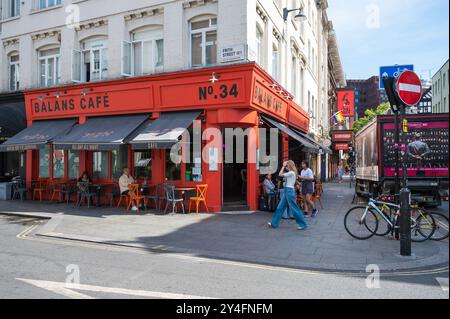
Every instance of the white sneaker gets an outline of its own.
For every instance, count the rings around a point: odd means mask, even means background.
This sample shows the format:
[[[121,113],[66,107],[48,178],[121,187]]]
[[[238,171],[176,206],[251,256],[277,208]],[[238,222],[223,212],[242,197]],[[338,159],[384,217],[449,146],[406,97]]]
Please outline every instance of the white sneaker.
[[[135,206],[133,206],[131,210],[134,211],[138,211],[138,208]]]

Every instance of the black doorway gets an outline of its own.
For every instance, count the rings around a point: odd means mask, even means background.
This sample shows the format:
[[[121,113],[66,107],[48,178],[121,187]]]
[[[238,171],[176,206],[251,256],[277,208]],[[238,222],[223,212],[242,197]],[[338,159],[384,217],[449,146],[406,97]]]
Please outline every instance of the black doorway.
[[[244,138],[243,143],[238,138],[234,137],[233,141],[233,145],[226,145],[226,141],[223,155],[223,170],[222,174],[223,186],[223,211],[235,211],[248,210],[247,199],[247,164],[248,152],[247,148],[248,144],[248,137]],[[232,162],[226,162],[226,153],[231,150],[231,146],[233,150],[233,158]],[[240,149],[244,151],[243,162],[239,160],[239,158],[236,153],[237,149]],[[225,137],[225,131],[223,136]]]

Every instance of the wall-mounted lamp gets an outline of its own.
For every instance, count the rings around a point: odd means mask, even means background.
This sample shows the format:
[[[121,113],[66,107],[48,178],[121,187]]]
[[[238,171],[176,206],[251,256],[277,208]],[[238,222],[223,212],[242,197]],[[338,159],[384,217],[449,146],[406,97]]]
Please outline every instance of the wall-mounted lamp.
[[[85,90],[84,90],[80,93],[84,96],[88,95],[87,94],[87,91]]]
[[[56,96],[57,100],[58,99],[61,97],[61,93],[59,92],[57,92],[55,96]]]
[[[41,96],[39,96],[38,99],[39,101],[43,101],[45,99]]]
[[[284,8],[283,11],[283,17],[284,21],[287,21],[288,16],[290,12],[297,11],[298,11],[298,13],[294,18],[295,21],[300,21],[298,22],[306,21],[307,19],[306,15],[303,14],[303,12],[302,8],[294,9],[288,10],[290,9]]]

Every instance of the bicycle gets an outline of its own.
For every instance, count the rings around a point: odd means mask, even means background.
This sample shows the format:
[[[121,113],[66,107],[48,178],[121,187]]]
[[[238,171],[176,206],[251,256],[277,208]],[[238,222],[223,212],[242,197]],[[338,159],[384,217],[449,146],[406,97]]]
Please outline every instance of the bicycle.
[[[400,206],[396,204],[378,200],[370,199],[367,206],[358,206],[350,209],[346,214],[344,220],[344,225],[348,234],[354,238],[360,240],[366,240],[371,238],[376,235],[381,236],[385,236],[390,233],[393,235],[400,227],[399,223],[400,211]],[[411,240],[414,242],[424,242],[432,237],[436,229],[434,217],[423,210],[413,210],[411,216]],[[380,221],[381,223],[384,221],[387,227],[379,231]],[[386,213],[387,209],[389,209],[389,213]]]
[[[411,206],[412,212],[416,210],[420,211],[426,214],[432,215],[434,219],[435,223],[435,230],[434,234],[430,237],[430,240],[435,241],[442,241],[448,238],[449,238],[449,221],[448,217],[441,213],[434,212],[430,212],[419,206],[418,202],[413,202]]]

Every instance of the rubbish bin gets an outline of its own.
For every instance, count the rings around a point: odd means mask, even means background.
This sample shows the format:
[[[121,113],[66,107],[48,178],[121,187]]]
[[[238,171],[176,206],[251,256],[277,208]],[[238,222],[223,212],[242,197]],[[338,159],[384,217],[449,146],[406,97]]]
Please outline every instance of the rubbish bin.
[[[0,200],[4,200],[3,201],[7,200],[11,200],[11,199],[12,193],[11,195],[12,188],[12,184],[10,183],[0,183]]]

